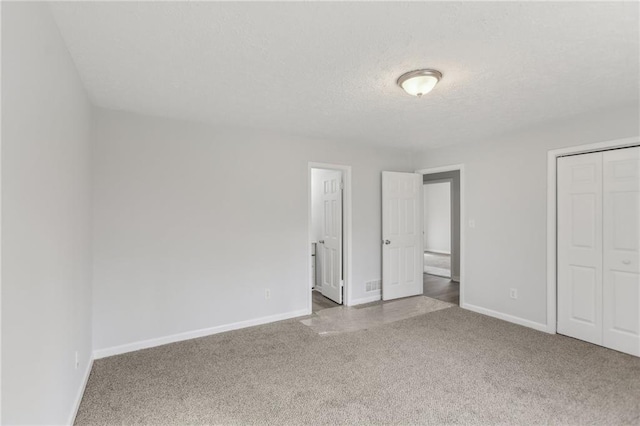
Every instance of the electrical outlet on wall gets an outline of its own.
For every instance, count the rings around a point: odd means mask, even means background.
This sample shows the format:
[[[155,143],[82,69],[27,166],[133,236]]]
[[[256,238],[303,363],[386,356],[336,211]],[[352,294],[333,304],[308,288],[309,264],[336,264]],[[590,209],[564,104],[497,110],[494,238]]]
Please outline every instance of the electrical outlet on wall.
[[[518,298],[517,289],[513,288],[511,288],[510,291],[510,298],[515,299],[517,299]]]
[[[266,288],[268,289],[265,289],[265,299],[268,300],[270,299],[271,295],[270,289]]]

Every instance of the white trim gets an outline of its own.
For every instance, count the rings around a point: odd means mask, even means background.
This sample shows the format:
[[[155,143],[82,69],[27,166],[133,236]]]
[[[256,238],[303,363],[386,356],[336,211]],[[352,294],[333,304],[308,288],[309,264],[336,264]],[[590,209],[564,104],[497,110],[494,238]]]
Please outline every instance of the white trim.
[[[451,255],[451,251],[438,250],[432,249],[428,249],[424,248],[423,251],[424,252],[426,253],[427,252],[439,254]]]
[[[557,228],[556,224],[557,218],[557,208],[556,204],[557,194],[557,188],[556,184],[557,174],[557,158],[562,156],[580,154],[633,146],[640,144],[640,137],[636,136],[628,138],[583,145],[575,146],[548,151],[547,158],[547,320],[546,331],[552,334],[556,334],[557,318],[557,302],[556,298],[557,286],[556,278],[557,268],[556,238]]]
[[[344,240],[343,243],[343,269],[344,267],[343,304],[346,306],[351,306],[352,288],[352,239],[352,173],[351,166],[312,162],[308,162],[308,179],[307,183],[308,199],[308,242],[307,246],[308,254],[308,271],[307,276],[311,279],[312,258],[311,254],[312,232],[311,209],[311,169],[325,169],[342,171],[344,183],[343,216],[344,216],[343,227]],[[312,314],[312,293],[311,282],[305,283],[308,288],[308,306],[307,315]]]
[[[424,273],[440,277],[447,278],[451,279],[451,270],[442,268],[427,266],[425,265],[423,268],[423,273]]]
[[[461,307],[468,310],[485,315],[516,324],[534,329],[543,332],[547,332],[547,325],[542,323],[535,322],[511,315],[492,310],[474,305],[468,304],[461,305]]]
[[[374,295],[361,298],[352,300],[350,305],[348,306],[353,306],[363,304],[375,302],[381,300],[381,292],[377,291],[379,292],[374,293]]]
[[[93,355],[93,359],[99,359],[111,356],[153,347],[216,334],[228,331],[240,329],[284,320],[307,315],[307,309],[303,309],[286,313],[267,316],[208,328],[185,332],[167,336],[135,342],[122,345],[102,349],[94,350]]]
[[[466,225],[465,188],[465,168],[464,164],[457,164],[453,165],[450,165],[438,167],[421,169],[415,172],[423,175],[430,174],[453,171],[460,171],[460,255],[460,276],[457,281],[460,286],[460,306],[464,305],[464,284],[466,281],[465,267],[466,239]]]
[[[90,355],[89,361],[86,369],[85,370],[82,382],[75,399],[74,405],[71,413],[69,417],[68,425],[74,425],[76,417],[85,391],[92,368],[94,359],[92,355]]]
[[[464,164],[457,164],[455,165],[449,165],[430,168],[420,169],[415,171],[415,173],[422,174],[422,175],[427,174],[434,174],[438,173],[445,172],[460,170],[464,167]]]
[[[635,136],[633,137],[625,138],[589,144],[573,146],[549,151],[548,153],[552,154],[556,157],[567,155],[583,154],[586,153],[603,151],[613,149],[637,146],[640,144],[640,136]]]
[[[0,136],[0,241],[2,241],[2,225],[2,188],[3,188],[1,176],[2,176],[1,168],[2,160],[2,139]],[[1,251],[2,244],[0,244],[0,308],[2,305],[2,259],[3,259]],[[0,338],[0,385],[2,382],[2,352],[2,338]],[[2,421],[2,388],[3,386],[0,386],[0,424]],[[0,130],[2,127],[2,102],[0,102]],[[0,93],[2,93],[2,89],[1,66],[0,69]],[[0,315],[0,336],[3,329],[2,324],[2,315]],[[0,24],[2,21],[2,7],[0,7]],[[0,31],[1,29],[1,23],[0,25]]]

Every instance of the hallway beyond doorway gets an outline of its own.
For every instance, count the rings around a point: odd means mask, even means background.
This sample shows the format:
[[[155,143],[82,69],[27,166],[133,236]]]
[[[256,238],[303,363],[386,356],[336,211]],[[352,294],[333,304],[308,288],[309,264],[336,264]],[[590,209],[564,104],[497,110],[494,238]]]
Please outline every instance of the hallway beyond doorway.
[[[449,254],[437,253],[428,251],[424,251],[424,273],[448,278],[451,278],[451,255]]]
[[[458,305],[460,304],[460,284],[450,279],[424,273],[423,278],[423,295],[432,298],[442,301]]]

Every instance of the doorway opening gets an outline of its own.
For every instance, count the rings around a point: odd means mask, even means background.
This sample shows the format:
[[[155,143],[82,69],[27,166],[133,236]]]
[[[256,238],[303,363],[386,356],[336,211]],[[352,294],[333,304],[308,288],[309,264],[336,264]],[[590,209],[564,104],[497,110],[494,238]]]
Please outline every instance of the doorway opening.
[[[350,269],[349,265],[351,240],[350,229],[351,206],[350,183],[350,167],[317,163],[309,163],[309,237],[310,257],[309,314],[316,313],[321,310],[349,304],[349,297],[348,288]]]
[[[452,215],[452,208],[451,193],[452,179],[425,181],[423,185],[423,218],[424,224],[423,229],[424,251],[423,258],[424,273],[445,278],[452,278],[451,269]]]
[[[461,166],[453,166],[447,170],[437,169],[419,171],[423,176],[423,223],[424,255],[423,294],[428,297],[459,305],[461,304],[460,290],[461,260]]]

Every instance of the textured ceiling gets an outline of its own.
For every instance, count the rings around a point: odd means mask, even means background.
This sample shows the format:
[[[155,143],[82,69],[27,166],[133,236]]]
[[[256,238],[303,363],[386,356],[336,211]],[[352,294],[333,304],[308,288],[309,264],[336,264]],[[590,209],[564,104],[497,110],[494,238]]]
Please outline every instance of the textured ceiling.
[[[309,3],[71,2],[52,4],[53,12],[93,102],[101,107],[208,122],[216,125],[261,128],[296,134],[415,149],[472,141],[563,117],[639,102],[639,14],[637,3],[462,2],[400,3]],[[394,84],[397,77],[407,71],[422,67],[437,68],[445,77],[432,93],[420,99],[407,96]]]

